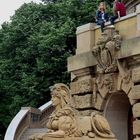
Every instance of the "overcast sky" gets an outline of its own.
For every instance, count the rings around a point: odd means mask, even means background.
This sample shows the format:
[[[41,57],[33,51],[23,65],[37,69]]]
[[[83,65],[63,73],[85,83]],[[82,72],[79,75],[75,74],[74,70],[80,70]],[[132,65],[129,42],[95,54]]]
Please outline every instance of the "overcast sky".
[[[32,1],[35,2],[39,3],[41,0],[0,0],[0,26],[3,22],[8,21],[9,21],[11,15],[12,16],[14,14],[15,10],[19,8],[23,3],[28,3]]]

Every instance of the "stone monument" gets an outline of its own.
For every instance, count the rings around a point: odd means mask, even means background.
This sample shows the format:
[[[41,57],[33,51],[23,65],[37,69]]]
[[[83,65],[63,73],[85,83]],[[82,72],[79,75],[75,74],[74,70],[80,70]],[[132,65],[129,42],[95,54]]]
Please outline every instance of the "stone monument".
[[[115,137],[115,136],[111,130],[111,129],[107,120],[101,115],[95,112],[92,112],[90,116],[83,116],[79,115],[77,111],[73,108],[71,102],[71,98],[70,89],[64,84],[60,84],[56,84],[55,85],[51,87],[51,92],[53,107],[54,105],[55,109],[49,118],[48,122],[47,123],[48,132],[39,134],[37,134],[30,136],[29,140],[60,140],[64,139],[73,140],[83,140],[83,139],[87,140],[93,138],[91,139],[100,140],[106,140],[111,139],[116,140]]]

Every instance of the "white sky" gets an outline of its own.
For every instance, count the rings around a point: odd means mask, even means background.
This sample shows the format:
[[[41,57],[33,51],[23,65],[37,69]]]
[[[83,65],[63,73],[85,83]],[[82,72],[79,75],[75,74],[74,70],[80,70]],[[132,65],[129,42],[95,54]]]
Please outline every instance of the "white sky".
[[[14,15],[16,9],[17,9],[24,3],[28,3],[32,1],[35,2],[39,3],[40,2],[42,1],[40,0],[0,0],[0,26],[3,22],[8,21],[10,20],[10,16]]]

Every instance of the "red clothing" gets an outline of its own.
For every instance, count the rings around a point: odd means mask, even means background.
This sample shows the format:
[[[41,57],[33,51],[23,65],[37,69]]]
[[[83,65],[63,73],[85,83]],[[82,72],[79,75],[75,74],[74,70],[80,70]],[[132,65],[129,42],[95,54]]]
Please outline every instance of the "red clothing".
[[[116,12],[119,11],[120,13],[121,18],[122,16],[126,16],[126,8],[124,3],[118,2],[115,4],[115,8]]]

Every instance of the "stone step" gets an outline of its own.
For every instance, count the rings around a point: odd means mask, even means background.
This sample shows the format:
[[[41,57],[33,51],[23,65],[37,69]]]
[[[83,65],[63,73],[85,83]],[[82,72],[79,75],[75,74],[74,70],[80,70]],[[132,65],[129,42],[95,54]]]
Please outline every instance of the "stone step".
[[[38,128],[34,129],[27,129],[22,135],[20,139],[21,140],[28,140],[29,136],[30,136],[36,133],[43,133],[47,132],[47,128]]]

